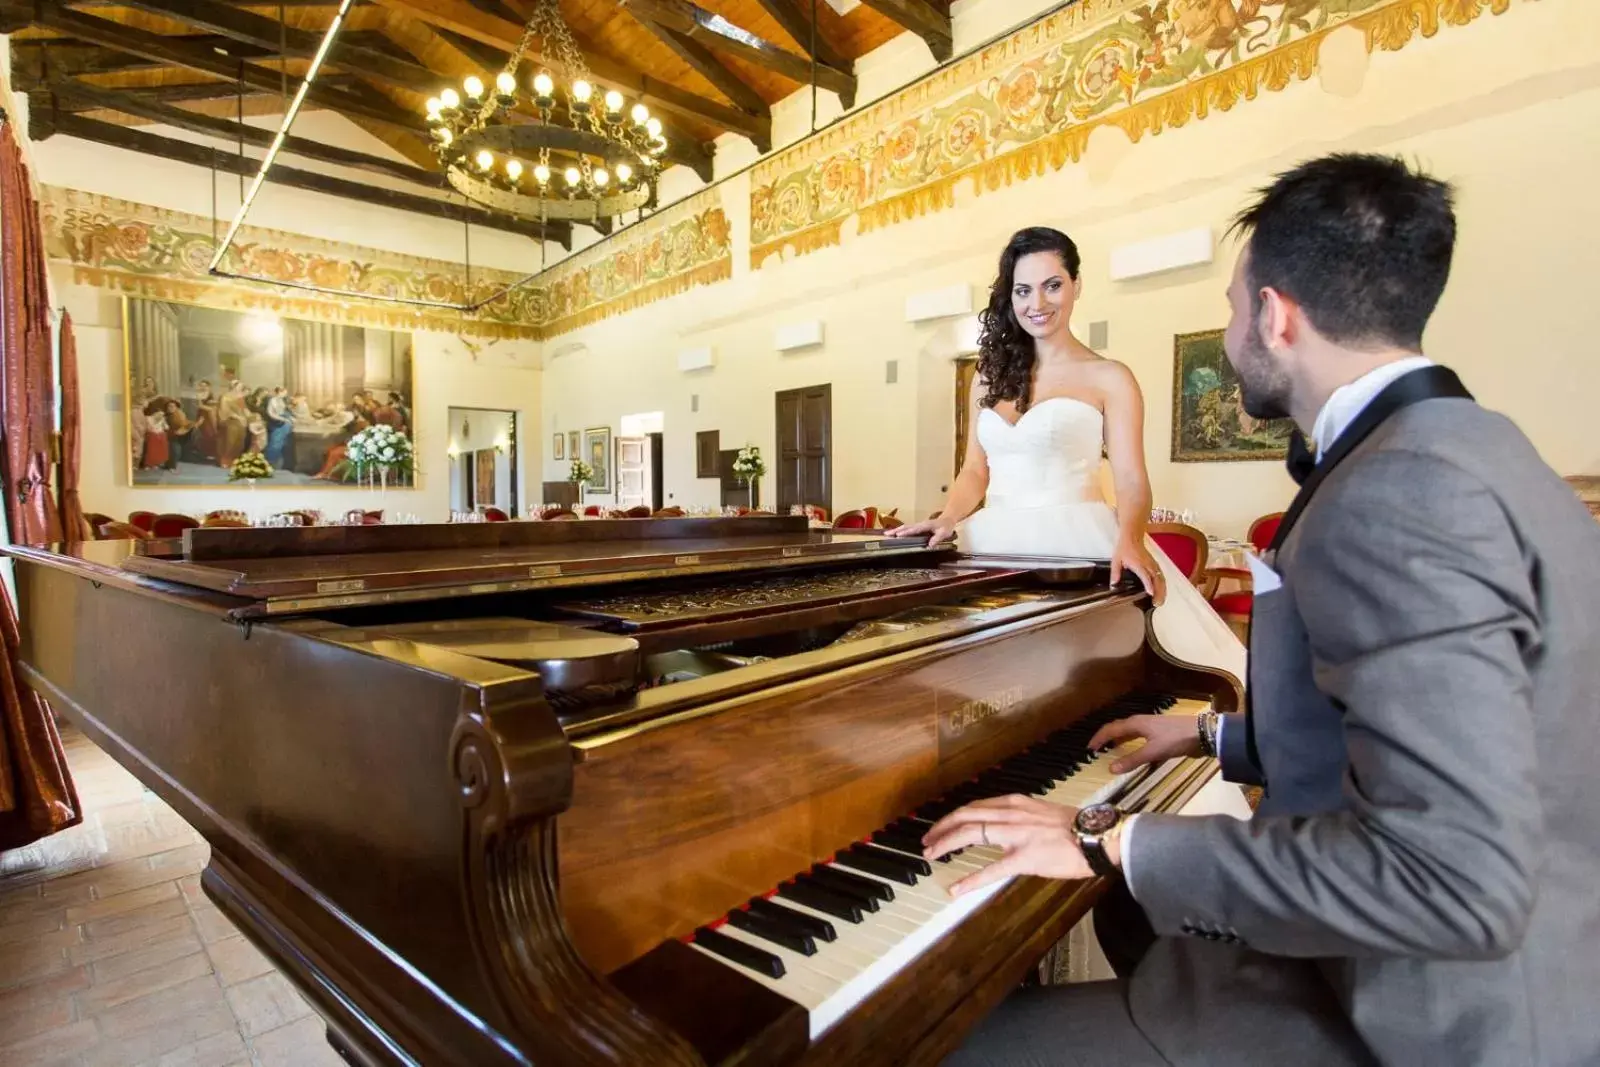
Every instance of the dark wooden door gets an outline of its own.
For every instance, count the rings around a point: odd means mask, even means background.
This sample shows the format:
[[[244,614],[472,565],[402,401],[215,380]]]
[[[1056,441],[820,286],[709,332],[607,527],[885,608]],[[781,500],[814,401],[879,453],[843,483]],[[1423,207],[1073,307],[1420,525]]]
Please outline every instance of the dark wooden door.
[[[968,425],[972,390],[976,375],[977,361],[974,357],[956,361],[956,388],[955,411],[956,433],[954,473],[959,475],[966,453],[969,434],[972,428]]]
[[[820,385],[776,393],[777,459],[777,513],[784,514],[795,504],[822,506],[831,515],[833,510],[831,488],[831,385]]]

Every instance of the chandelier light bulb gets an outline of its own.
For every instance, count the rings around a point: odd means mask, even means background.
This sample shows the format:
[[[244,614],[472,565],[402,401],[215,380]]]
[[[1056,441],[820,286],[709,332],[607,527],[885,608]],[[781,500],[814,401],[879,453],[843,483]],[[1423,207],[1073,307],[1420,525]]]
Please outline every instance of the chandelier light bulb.
[[[616,168],[616,175],[619,181],[625,184],[632,176],[632,168],[626,163],[619,163]]]
[[[646,128],[651,138],[656,138],[660,137],[662,129],[662,125],[659,119],[651,116],[646,123]]]
[[[548,73],[542,71],[534,77],[533,84],[536,94],[544,99],[552,96],[554,89],[554,81]]]
[[[484,91],[484,84],[480,78],[474,75],[466,78],[463,83],[463,87],[468,97],[474,100],[480,99]]]
[[[594,171],[592,177],[595,186],[602,188],[608,184],[609,180],[609,173],[603,168],[599,168]]]
[[[593,91],[593,87],[587,81],[580,79],[573,83],[571,91],[573,99],[580,104],[585,104],[589,101]]]
[[[622,95],[616,89],[606,92],[604,100],[606,109],[609,113],[616,114],[621,112],[624,101]]]
[[[579,185],[581,178],[580,171],[575,167],[570,167],[566,169],[564,176],[569,187],[575,188]]]
[[[631,116],[634,122],[639,125],[644,125],[650,116],[647,108],[644,104],[640,103],[634,105],[631,111]]]
[[[494,158],[492,154],[488,149],[479,151],[475,158],[478,166],[482,170],[487,171],[491,169],[494,162]]]
[[[444,109],[456,109],[460,103],[460,97],[454,88],[445,88],[440,94],[440,101]]]
[[[437,119],[442,106],[441,100],[437,97],[430,97],[426,102],[426,110],[430,119]]]
[[[536,181],[542,185],[548,182],[550,177],[550,170],[545,164],[537,164],[534,169],[534,176]]]
[[[447,127],[440,127],[436,130],[436,134],[441,143],[446,146],[450,145],[453,139],[453,132]]]
[[[512,73],[508,71],[501,71],[496,77],[496,88],[501,95],[510,96],[515,93],[516,85],[515,79]]]
[[[523,164],[518,160],[513,158],[508,160],[505,165],[505,171],[509,179],[513,182],[519,181],[523,170]]]

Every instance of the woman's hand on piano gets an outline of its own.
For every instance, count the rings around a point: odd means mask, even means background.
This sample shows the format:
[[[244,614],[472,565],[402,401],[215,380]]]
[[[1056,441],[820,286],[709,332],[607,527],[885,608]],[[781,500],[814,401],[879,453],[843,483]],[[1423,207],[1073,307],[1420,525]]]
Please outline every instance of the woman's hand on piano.
[[[896,538],[913,537],[926,537],[930,548],[955,539],[956,522],[944,519],[942,516],[902,526],[886,531],[887,536]]]
[[[1098,752],[1109,745],[1120,744],[1141,738],[1145,742],[1142,746],[1121,756],[1110,768],[1113,773],[1121,774],[1146,764],[1158,764],[1175,757],[1198,757],[1203,755],[1194,718],[1189,715],[1137,715],[1107,723],[1095,733],[1088,745],[1091,752]]]
[[[1030,875],[1067,880],[1092,878],[1092,872],[1079,847],[1072,827],[1078,809],[1019,795],[978,800],[940,819],[924,837],[925,857],[930,860],[958,849],[986,846],[1003,850],[1005,855],[951,886],[951,896],[957,896],[1013,875]]]

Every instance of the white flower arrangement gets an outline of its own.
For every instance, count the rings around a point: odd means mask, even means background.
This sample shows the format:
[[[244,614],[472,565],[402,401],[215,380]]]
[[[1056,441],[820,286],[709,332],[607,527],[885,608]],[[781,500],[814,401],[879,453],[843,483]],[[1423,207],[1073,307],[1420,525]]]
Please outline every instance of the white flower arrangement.
[[[587,484],[594,476],[594,472],[591,466],[581,459],[574,459],[571,463],[567,480],[572,483]]]
[[[762,460],[759,448],[753,445],[747,445],[740,449],[732,466],[732,472],[748,485],[754,481],[764,476],[766,472],[766,468]]]
[[[246,452],[238,457],[229,469],[229,481],[247,480],[252,481],[263,478],[270,478],[274,471],[261,452]]]
[[[387,425],[376,424],[353,435],[346,445],[346,459],[355,471],[358,479],[370,473],[393,474],[409,476],[415,473],[415,460],[414,447],[407,435]]]

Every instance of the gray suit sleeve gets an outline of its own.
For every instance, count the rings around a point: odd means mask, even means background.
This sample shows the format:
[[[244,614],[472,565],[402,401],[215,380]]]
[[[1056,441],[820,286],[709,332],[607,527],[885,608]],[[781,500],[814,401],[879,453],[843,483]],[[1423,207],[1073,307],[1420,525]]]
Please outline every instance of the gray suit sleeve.
[[[1238,820],[1151,815],[1140,819],[1133,891],[1159,934],[1217,930],[1262,951],[1287,956],[1396,956],[1455,959],[1498,958],[1520,945],[1534,902],[1533,872],[1540,852],[1542,815],[1537,790],[1529,676],[1523,657],[1537,653],[1540,637],[1529,563],[1498,501],[1481,482],[1442,460],[1413,453],[1385,453],[1368,458],[1319,508],[1319,526],[1301,528],[1292,575],[1295,603],[1307,630],[1316,686],[1342,713],[1348,760],[1344,781],[1345,810],[1321,814]]]
[[[1244,712],[1223,714],[1219,719],[1217,736],[1218,758],[1224,776],[1227,781],[1245,785],[1261,786],[1266,783],[1260,769],[1249,757],[1248,742],[1248,725]]]

